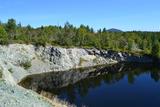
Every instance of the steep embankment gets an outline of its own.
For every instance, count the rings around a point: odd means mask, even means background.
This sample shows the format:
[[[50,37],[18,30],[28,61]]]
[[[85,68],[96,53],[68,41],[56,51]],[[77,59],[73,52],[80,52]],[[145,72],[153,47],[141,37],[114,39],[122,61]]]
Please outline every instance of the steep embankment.
[[[48,47],[36,47],[32,45],[16,44],[12,44],[8,46],[0,46],[0,57],[1,61],[3,64],[5,69],[7,69],[11,74],[16,82],[18,82],[24,77],[31,74],[35,74],[44,72],[59,71],[64,71],[70,69],[76,68],[93,66],[105,64],[117,63],[117,61],[112,59],[112,58],[101,56],[99,50],[89,50],[74,48],[67,49],[58,47],[46,46]]]
[[[32,45],[18,44],[11,44],[8,46],[0,46],[0,71],[1,76],[0,89],[1,94],[0,95],[4,97],[2,98],[0,106],[6,107],[4,106],[19,106],[24,107],[35,106],[42,107],[53,106],[53,105],[37,94],[31,91],[24,89],[17,85],[18,82],[23,78],[28,75],[35,74],[37,74],[45,72],[50,72],[55,71],[53,72],[63,71],[75,68],[80,68],[94,66],[106,64],[111,64],[123,61],[140,62],[149,62],[153,61],[150,58],[142,56],[135,56],[125,53],[119,53],[111,51],[107,51],[94,49],[89,49],[71,48],[67,49],[65,48],[49,46],[43,47],[36,47]]]

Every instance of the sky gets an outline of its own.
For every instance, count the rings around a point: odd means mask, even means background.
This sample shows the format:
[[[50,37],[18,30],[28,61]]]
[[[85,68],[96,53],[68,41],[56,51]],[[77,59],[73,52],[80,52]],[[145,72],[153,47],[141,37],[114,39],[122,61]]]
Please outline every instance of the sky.
[[[22,25],[27,25],[29,24],[34,27],[38,27],[42,25],[63,25],[67,21],[76,26],[78,26],[81,24],[88,25],[94,28],[95,29],[104,28],[104,27],[108,29],[113,28],[122,29],[120,30],[129,31],[135,30],[148,31],[160,31],[160,0],[0,0],[0,21],[5,22],[10,18],[13,18],[17,20],[17,23],[21,22]]]

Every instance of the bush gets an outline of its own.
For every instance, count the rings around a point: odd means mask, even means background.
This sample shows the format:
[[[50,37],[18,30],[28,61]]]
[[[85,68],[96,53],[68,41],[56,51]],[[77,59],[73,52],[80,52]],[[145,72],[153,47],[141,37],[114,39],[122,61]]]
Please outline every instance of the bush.
[[[0,40],[0,44],[3,45],[8,45],[9,43],[8,39],[2,38]]]
[[[36,40],[32,43],[36,46],[41,46],[45,47],[46,46],[46,42],[45,41],[41,39],[38,39]]]
[[[31,62],[29,61],[25,62],[24,62],[19,65],[21,66],[25,69],[27,70],[28,69],[31,67]]]
[[[156,58],[160,58],[160,44],[159,43],[155,43],[152,48],[152,56]]]
[[[8,37],[7,33],[3,27],[4,26],[0,26],[0,44],[3,45],[7,45],[8,43]]]
[[[0,71],[0,80],[2,78],[3,74],[1,70]]]

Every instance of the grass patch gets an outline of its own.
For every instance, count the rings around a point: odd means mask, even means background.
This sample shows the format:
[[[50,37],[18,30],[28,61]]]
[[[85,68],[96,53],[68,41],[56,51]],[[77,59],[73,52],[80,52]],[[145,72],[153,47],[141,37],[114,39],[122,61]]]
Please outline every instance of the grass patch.
[[[3,74],[1,70],[0,71],[0,80],[2,78]]]
[[[28,69],[31,67],[31,62],[29,61],[25,62],[24,62],[19,65],[21,66],[25,69],[27,70]]]

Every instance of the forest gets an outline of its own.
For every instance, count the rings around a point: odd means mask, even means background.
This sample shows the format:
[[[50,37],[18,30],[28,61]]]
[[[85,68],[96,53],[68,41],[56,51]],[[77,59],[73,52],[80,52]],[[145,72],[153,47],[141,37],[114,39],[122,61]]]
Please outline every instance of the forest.
[[[43,26],[36,28],[33,27],[29,25],[25,26],[22,26],[20,22],[17,24],[15,19],[8,19],[7,23],[0,22],[0,44],[2,45],[6,45],[14,43],[27,44],[32,44],[38,46],[43,46],[50,45],[66,47],[72,47],[91,48],[95,48],[99,49],[110,50],[126,52],[138,54],[144,54],[151,55],[155,57],[160,57],[160,32],[135,31],[119,32],[114,32],[110,31],[105,28],[100,29],[96,31],[91,27],[89,26],[83,25],[79,25],[81,26],[77,27],[73,25],[68,22],[65,23],[64,26],[55,26],[51,25],[47,26]]]

